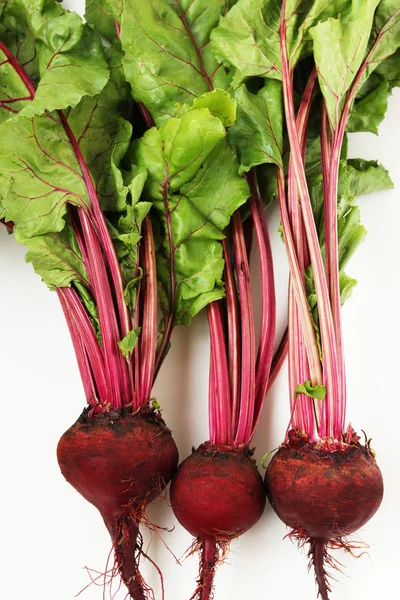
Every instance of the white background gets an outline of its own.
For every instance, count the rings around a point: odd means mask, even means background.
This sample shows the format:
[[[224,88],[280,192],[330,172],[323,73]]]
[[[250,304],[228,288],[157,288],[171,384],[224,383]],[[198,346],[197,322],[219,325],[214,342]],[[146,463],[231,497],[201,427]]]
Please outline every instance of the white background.
[[[54,449],[61,434],[77,419],[85,402],[70,339],[56,295],[50,292],[24,261],[24,250],[1,228],[0,233],[0,347],[2,422],[0,441],[1,481],[0,507],[1,547],[1,597],[5,599],[72,600],[90,581],[84,566],[103,572],[111,544],[99,514],[65,482],[59,472]],[[398,138],[400,123],[400,89],[391,98],[387,117],[380,129],[380,139],[363,133],[351,137],[351,155],[380,160],[391,172],[396,190],[361,198],[362,216],[369,234],[347,271],[360,282],[343,312],[348,372],[349,405],[348,416],[357,430],[364,429],[372,438],[386,485],[384,502],[374,519],[359,532],[359,538],[370,545],[369,554],[357,560],[337,551],[336,557],[344,564],[345,575],[337,573],[334,585],[334,599],[395,597],[398,581],[400,525],[398,506],[400,488],[398,471],[399,371],[399,350],[400,168]],[[217,572],[215,600],[268,600],[312,600],[316,595],[313,577],[308,573],[305,553],[283,538],[287,531],[268,505],[260,522],[233,545],[227,563]],[[181,459],[207,438],[208,338],[205,316],[199,316],[190,329],[179,328],[174,333],[172,349],[164,365],[154,390],[179,448]],[[152,539],[151,554],[164,573],[167,600],[188,600],[194,591],[198,559],[189,556],[179,567],[172,554],[181,557],[192,542],[190,537],[179,525],[165,502],[157,501],[149,509],[150,520],[164,526],[175,526],[173,533],[163,534],[171,553],[157,536]],[[255,439],[257,459],[281,443],[289,416],[286,365],[267,399]],[[286,293],[287,271],[284,249],[277,233],[278,219],[276,208],[268,213],[276,264],[279,330],[283,330],[286,317]],[[80,596],[85,600],[102,600],[102,589],[93,585]],[[143,571],[160,599],[158,580],[153,569],[144,564]],[[68,4],[80,8],[83,3],[77,0]],[[125,598],[122,590],[116,598]]]

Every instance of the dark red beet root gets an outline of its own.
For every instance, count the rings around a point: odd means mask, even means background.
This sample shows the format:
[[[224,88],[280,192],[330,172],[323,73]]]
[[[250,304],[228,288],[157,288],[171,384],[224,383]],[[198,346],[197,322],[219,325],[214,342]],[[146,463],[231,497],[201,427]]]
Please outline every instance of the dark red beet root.
[[[265,479],[267,494],[273,508],[281,520],[293,530],[293,536],[310,543],[310,559],[315,568],[319,594],[323,600],[328,600],[329,587],[325,570],[325,563],[332,563],[326,548],[338,547],[351,548],[344,539],[368,522],[378,509],[383,498],[383,482],[380,470],[368,447],[364,447],[359,444],[348,445],[344,450],[328,451],[322,450],[307,443],[282,446],[273,458],[266,472]]]
[[[194,536],[201,551],[200,576],[197,589],[192,599],[207,600],[211,597],[215,569],[221,557],[227,549],[229,541],[249,530],[260,518],[265,506],[265,495],[262,479],[252,459],[242,451],[229,449],[217,449],[207,444],[203,444],[181,463],[171,485],[171,502],[174,513],[182,526]]]
[[[131,596],[135,600],[144,600],[146,596],[146,588],[138,569],[140,554],[140,544],[138,544],[138,533],[139,525],[145,514],[146,505],[157,497],[172,478],[178,464],[178,451],[170,433],[161,417],[147,408],[136,415],[126,410],[115,412],[107,412],[89,416],[86,409],[77,421],[61,438],[58,445],[57,454],[61,471],[68,482],[87,500],[99,510],[110,533],[114,546],[117,564],[122,577],[128,588]]]

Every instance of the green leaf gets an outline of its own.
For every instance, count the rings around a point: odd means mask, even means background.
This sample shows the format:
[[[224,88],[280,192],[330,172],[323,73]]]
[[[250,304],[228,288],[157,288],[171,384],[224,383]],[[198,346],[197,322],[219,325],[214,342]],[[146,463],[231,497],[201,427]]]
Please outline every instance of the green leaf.
[[[46,115],[31,119],[23,117],[2,124],[2,143],[0,147],[0,172],[2,176],[0,183],[0,192],[3,197],[2,203],[6,211],[8,220],[14,221],[16,230],[26,237],[61,231],[65,225],[64,217],[67,203],[82,207],[88,206],[90,202],[81,174],[79,163],[60,122],[56,116]],[[6,195],[1,191],[8,187]]]
[[[128,333],[122,340],[117,343],[124,357],[129,361],[133,351],[137,344],[139,339],[141,328],[135,328],[128,332]]]
[[[377,9],[374,20],[374,26],[370,41],[371,52],[368,58],[368,63],[365,75],[365,79],[369,77],[371,73],[390,58],[400,48],[400,8],[397,0],[381,0]]]
[[[282,166],[283,136],[283,113],[281,83],[272,80],[266,82],[265,86],[255,95],[248,91],[245,85],[240,86],[235,93],[237,105],[237,118],[235,124],[230,129],[228,135],[229,142],[236,150],[241,166],[241,172],[246,172],[255,166],[266,163],[272,163]]]
[[[341,115],[345,95],[351,86],[360,67],[365,57],[371,32],[375,10],[380,0],[353,0],[346,11],[337,19],[331,18],[318,24],[309,31],[314,43],[314,56],[319,78],[320,87],[325,99],[329,118],[333,129],[337,128]]]
[[[16,238],[19,243],[27,246],[26,261],[32,263],[35,272],[39,274],[51,290],[57,287],[70,287],[72,282],[79,281],[85,285],[89,285],[89,279],[84,265],[82,256],[73,231],[71,226],[67,225],[58,235],[53,233],[49,234],[36,236],[33,238],[25,238],[19,235],[17,229],[16,234]]]
[[[209,43],[210,33],[218,23],[221,14],[225,13],[233,1],[229,0],[143,0],[139,3],[134,0],[125,0],[125,7],[122,19],[121,36],[122,45],[125,52],[124,66],[127,79],[131,85],[135,100],[143,102],[151,113],[157,124],[163,123],[168,117],[179,115],[179,105],[183,104],[192,105],[193,99],[215,88],[228,89],[230,77],[218,64],[213,55]]]
[[[366,83],[358,97],[351,111],[347,127],[347,131],[352,132],[370,132],[378,135],[378,128],[386,113],[388,105],[388,99],[391,93],[389,83],[385,80],[377,78],[372,81],[373,75]]]
[[[221,18],[219,25],[211,34],[211,47],[218,60],[225,65],[235,67],[240,74],[242,78],[255,76],[281,79],[281,63],[279,41],[279,34],[281,2],[277,0],[239,0],[231,9],[226,16]]]
[[[88,24],[104,38],[109,41],[113,41],[116,36],[116,27],[115,22],[121,23],[123,8],[123,0],[86,0],[85,13],[85,18]]]
[[[146,133],[137,145],[137,150],[134,154],[134,162],[140,166],[147,169],[149,174],[147,187],[151,187],[151,195],[155,198],[162,198],[163,192],[163,181],[168,182],[170,191],[176,191],[185,183],[191,181],[208,155],[220,140],[225,137],[225,130],[220,120],[212,116],[208,109],[197,109],[185,114],[181,119],[171,118],[162,125],[160,129],[153,128]]]
[[[93,98],[89,97],[84,98],[76,108],[70,112],[68,120],[77,140],[88,167],[96,183],[96,188],[101,206],[104,211],[122,211],[125,206],[128,189],[124,184],[122,175],[118,167],[129,146],[132,133],[132,127],[127,121],[120,117],[119,108],[120,101],[118,88],[110,81],[101,94]]]
[[[318,384],[316,386],[312,386],[311,382],[309,380],[302,384],[298,385],[295,391],[295,395],[303,394],[309,397],[313,398],[317,400],[324,400],[326,396],[326,392],[327,390],[325,386]]]
[[[376,161],[369,161],[362,159],[347,159],[348,188],[349,193],[356,197],[393,188],[393,183],[387,170],[381,164]]]
[[[173,291],[176,298],[175,311],[175,322],[185,324],[210,302],[224,296],[222,278],[224,264],[220,240],[233,212],[246,201],[249,195],[248,184],[238,173],[239,167],[236,157],[224,140],[225,130],[220,120],[212,116],[208,109],[193,109],[180,119],[171,119],[162,125],[159,130],[151,129],[133,147],[133,162],[148,169],[148,179],[145,187],[144,198],[152,202],[161,222],[160,247],[157,252],[157,260],[160,294],[165,311],[169,307]],[[169,263],[172,252],[174,262],[175,288],[171,290]],[[173,238],[168,237],[170,223]]]
[[[212,49],[218,60],[226,65],[235,67],[240,74],[235,76],[235,82],[239,83],[248,77],[263,77],[281,80],[282,76],[282,70],[280,48],[280,19],[282,4],[281,0],[239,0],[229,12],[225,18],[221,18],[219,26],[211,33]],[[286,24],[288,56],[291,68],[295,67],[299,59],[311,53],[312,46],[309,31],[318,21],[338,14],[349,0],[287,0],[286,5]]]
[[[82,19],[77,14],[63,10],[57,2],[50,0],[16,0],[25,11],[25,18],[36,40],[40,74],[40,79],[34,100],[25,106],[24,111],[24,116],[31,116],[54,110],[75,107],[84,96],[94,96],[100,93],[108,81],[109,73],[101,42],[97,34],[87,25],[82,23]]]
[[[218,89],[207,93],[194,100],[192,108],[193,109],[207,108],[213,116],[219,118],[220,120],[226,128],[230,127],[235,123],[236,117],[236,104],[235,100],[231,98],[230,94],[224,90]]]
[[[376,70],[376,74],[383,77],[387,82],[389,86],[390,90],[400,85],[400,49],[379,64]]]

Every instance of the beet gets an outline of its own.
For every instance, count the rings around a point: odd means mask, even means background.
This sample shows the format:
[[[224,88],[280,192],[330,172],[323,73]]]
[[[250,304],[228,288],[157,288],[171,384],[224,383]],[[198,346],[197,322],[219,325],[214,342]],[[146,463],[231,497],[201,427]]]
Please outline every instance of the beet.
[[[167,485],[176,469],[178,461],[178,452],[170,432],[159,415],[146,408],[135,414],[127,410],[100,413],[90,416],[86,408],[78,420],[61,438],[57,450],[58,462],[65,479],[87,500],[99,510],[112,538],[116,560],[121,575],[133,600],[144,600],[146,596],[146,587],[137,568],[141,552],[139,524],[143,520],[147,504],[156,498]]]
[[[269,464],[265,477],[266,491],[272,506],[279,517],[292,531],[292,536],[311,545],[309,555],[315,569],[319,594],[323,600],[327,600],[330,590],[324,566],[332,562],[327,552],[328,548],[341,547],[348,550],[351,546],[345,539],[369,521],[378,509],[383,498],[383,482],[381,472],[368,446],[364,447],[358,443],[345,446],[330,452],[308,443],[289,443],[281,447]]]
[[[172,481],[170,495],[173,510],[180,524],[196,538],[196,545],[201,551],[200,576],[197,589],[193,597],[202,600],[209,600],[212,590],[215,569],[221,557],[227,550],[229,542],[247,531],[260,519],[265,506],[265,496],[263,482],[254,462],[246,452],[233,449],[219,449],[208,443],[202,445],[181,463]]]

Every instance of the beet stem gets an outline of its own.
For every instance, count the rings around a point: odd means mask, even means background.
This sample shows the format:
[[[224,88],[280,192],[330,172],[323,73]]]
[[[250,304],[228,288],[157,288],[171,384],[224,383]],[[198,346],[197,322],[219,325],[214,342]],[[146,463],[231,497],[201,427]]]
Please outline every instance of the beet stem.
[[[311,553],[312,561],[314,567],[317,585],[319,594],[322,600],[329,600],[328,591],[329,593],[329,588],[327,582],[327,577],[326,572],[324,567],[326,548],[326,544],[325,540],[321,539],[317,539],[312,541]]]

